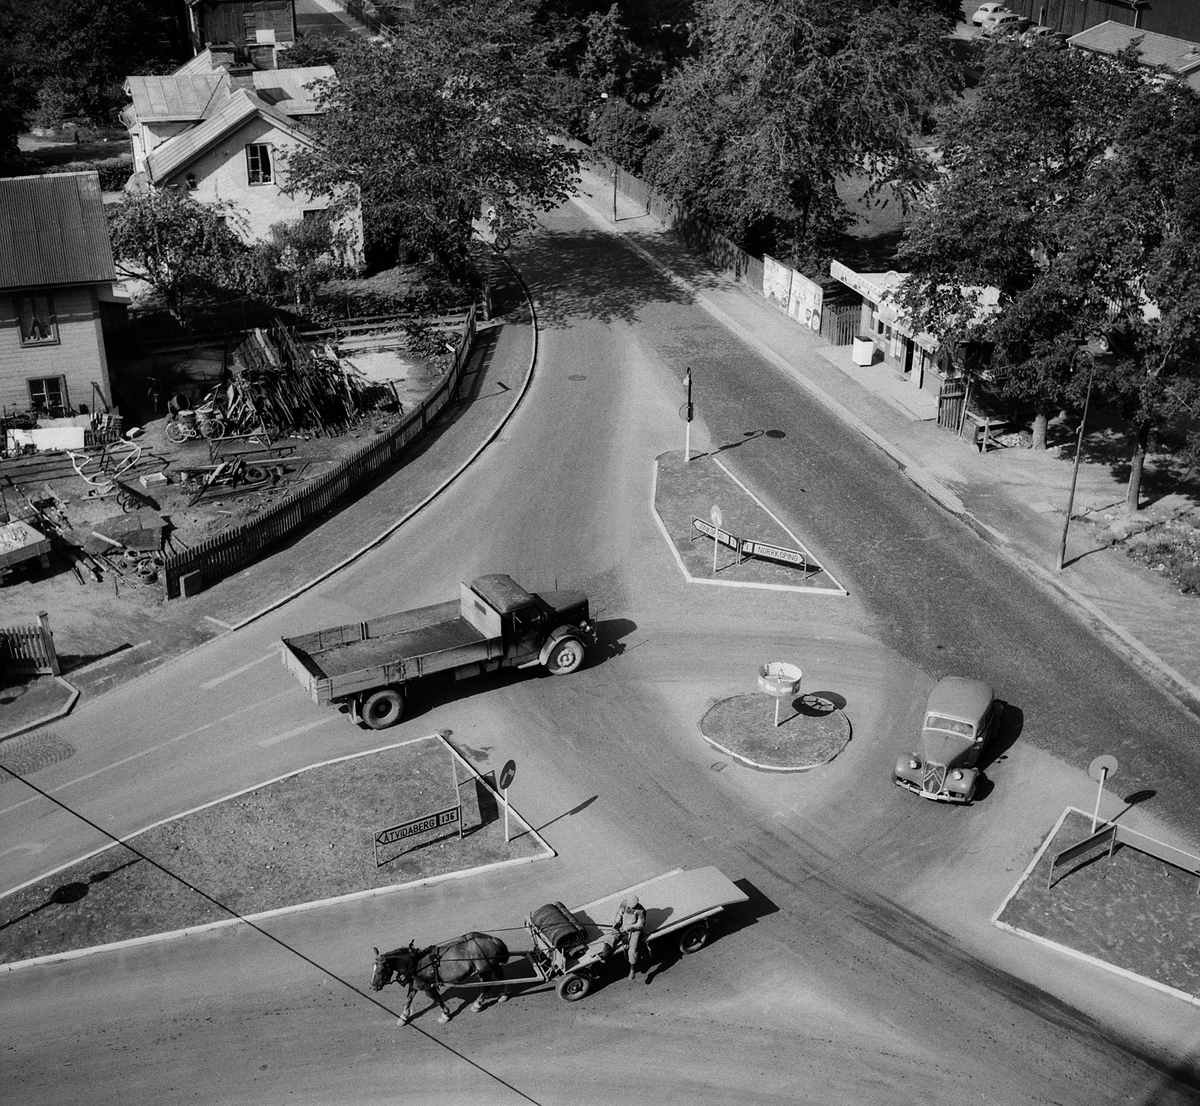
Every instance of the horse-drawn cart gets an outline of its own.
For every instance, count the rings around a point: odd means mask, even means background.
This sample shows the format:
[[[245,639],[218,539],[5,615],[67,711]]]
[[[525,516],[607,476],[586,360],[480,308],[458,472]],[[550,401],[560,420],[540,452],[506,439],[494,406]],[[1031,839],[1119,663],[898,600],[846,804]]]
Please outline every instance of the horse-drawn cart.
[[[728,905],[749,900],[748,896],[714,866],[690,870],[678,869],[570,911],[560,903],[547,904],[531,912],[524,924],[533,946],[528,950],[510,954],[503,940],[475,931],[443,944],[422,949],[414,945],[380,954],[376,948],[372,987],[375,991],[394,981],[409,989],[400,1023],[408,1022],[414,990],[420,989],[441,1007],[443,1022],[451,1016],[437,988],[500,988],[500,1002],[508,998],[506,988],[553,982],[561,999],[574,1002],[586,996],[613,965],[623,962],[628,936],[613,931],[615,918],[622,900],[636,893],[645,911],[643,935],[651,960],[662,958],[655,947],[673,938],[681,954],[696,953],[708,943],[710,922]],[[485,993],[482,989],[473,1009],[483,1010]]]
[[[710,923],[727,906],[748,900],[748,896],[716,868],[712,866],[693,870],[677,870],[570,911],[559,903],[546,905],[531,913],[525,923],[534,947],[525,956],[533,972],[528,979],[505,979],[509,983],[556,981],[557,993],[568,1002],[584,998],[613,963],[623,963],[625,935],[614,935],[612,926],[622,899],[636,893],[646,913],[643,939],[650,951],[650,960],[660,955],[655,948],[673,937],[681,954],[693,954],[708,944]]]

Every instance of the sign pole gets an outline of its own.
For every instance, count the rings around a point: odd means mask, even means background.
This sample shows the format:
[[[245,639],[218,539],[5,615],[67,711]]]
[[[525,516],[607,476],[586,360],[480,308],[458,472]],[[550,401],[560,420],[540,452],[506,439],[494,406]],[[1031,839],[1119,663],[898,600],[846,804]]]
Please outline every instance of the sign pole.
[[[502,792],[505,812],[505,837],[506,843],[510,842],[509,825],[509,810],[508,789],[512,782],[515,775],[515,764],[514,760],[509,760],[502,767],[498,782]]]
[[[688,367],[685,375],[686,397],[685,442],[685,463],[690,463],[690,440],[691,424],[693,416],[692,395],[692,377],[690,367]]]
[[[1088,773],[1091,778],[1098,780],[1098,792],[1092,819],[1092,833],[1095,833],[1104,785],[1108,777],[1116,773],[1118,766],[1117,759],[1110,755],[1104,754],[1095,758],[1089,766]]]

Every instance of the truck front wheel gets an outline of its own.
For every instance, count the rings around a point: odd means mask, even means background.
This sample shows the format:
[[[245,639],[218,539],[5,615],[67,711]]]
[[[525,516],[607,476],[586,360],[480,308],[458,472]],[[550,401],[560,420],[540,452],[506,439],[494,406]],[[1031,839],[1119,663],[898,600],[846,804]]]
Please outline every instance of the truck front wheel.
[[[546,662],[547,669],[553,674],[568,674],[575,671],[581,664],[584,658],[584,648],[581,642],[576,639],[567,637],[554,644]]]
[[[387,728],[397,723],[403,715],[404,707],[404,695],[393,687],[372,692],[365,700],[362,707],[362,716],[366,727],[377,730]]]

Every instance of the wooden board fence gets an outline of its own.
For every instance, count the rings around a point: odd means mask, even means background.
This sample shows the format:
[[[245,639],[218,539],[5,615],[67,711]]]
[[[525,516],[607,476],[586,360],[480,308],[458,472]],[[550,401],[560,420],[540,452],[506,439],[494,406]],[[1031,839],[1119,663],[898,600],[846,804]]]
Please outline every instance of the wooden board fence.
[[[394,462],[404,448],[419,436],[453,398],[472,352],[476,335],[476,310],[469,309],[464,335],[452,367],[437,387],[392,428],[369,443],[329,473],[311,481],[245,523],[228,529],[201,543],[167,554],[163,574],[166,599],[178,598],[182,594],[181,578],[198,572],[200,586],[207,587],[252,563],[297,531],[331,510],[337,503]]]
[[[37,626],[17,626],[0,629],[0,674],[39,674],[60,675],[60,667],[48,622],[48,613],[39,611]]]

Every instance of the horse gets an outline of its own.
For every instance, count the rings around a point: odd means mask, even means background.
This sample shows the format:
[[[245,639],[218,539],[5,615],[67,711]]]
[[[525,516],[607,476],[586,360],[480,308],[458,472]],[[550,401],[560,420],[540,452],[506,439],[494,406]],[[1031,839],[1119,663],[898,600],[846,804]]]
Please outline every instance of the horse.
[[[415,992],[418,988],[441,1008],[440,1023],[449,1022],[451,1015],[438,990],[438,985],[454,985],[462,982],[475,973],[485,984],[502,978],[501,966],[509,959],[510,954],[504,942],[493,936],[472,931],[451,941],[418,950],[413,943],[381,954],[378,949],[374,949],[375,961],[370,987],[375,992],[392,982],[407,987],[407,998],[397,1025],[406,1025],[411,1018],[411,1008]],[[485,989],[481,989],[472,1009],[478,1013],[484,1008]],[[502,990],[497,1001],[506,1002],[509,996]]]

